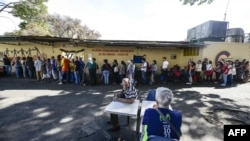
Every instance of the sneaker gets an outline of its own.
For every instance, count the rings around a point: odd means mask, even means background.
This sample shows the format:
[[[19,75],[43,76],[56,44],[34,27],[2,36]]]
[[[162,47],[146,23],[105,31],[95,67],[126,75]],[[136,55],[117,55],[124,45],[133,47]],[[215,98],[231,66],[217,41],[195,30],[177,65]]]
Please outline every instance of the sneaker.
[[[64,83],[60,82],[57,84],[61,85]]]
[[[188,82],[185,84],[190,85],[193,83]]]
[[[225,87],[226,85],[225,84],[221,84],[221,86]]]

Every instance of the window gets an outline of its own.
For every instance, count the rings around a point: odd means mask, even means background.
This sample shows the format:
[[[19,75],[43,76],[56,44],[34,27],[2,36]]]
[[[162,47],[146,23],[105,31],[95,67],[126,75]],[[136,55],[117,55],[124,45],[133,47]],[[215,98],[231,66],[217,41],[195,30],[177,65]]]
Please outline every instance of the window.
[[[199,48],[185,48],[184,51],[184,56],[199,56]]]

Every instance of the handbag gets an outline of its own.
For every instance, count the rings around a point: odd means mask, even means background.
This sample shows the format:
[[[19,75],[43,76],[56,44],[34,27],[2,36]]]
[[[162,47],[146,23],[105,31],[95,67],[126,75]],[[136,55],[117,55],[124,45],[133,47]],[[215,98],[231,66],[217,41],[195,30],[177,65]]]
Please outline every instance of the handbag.
[[[114,67],[114,72],[118,72],[119,71],[117,66]]]

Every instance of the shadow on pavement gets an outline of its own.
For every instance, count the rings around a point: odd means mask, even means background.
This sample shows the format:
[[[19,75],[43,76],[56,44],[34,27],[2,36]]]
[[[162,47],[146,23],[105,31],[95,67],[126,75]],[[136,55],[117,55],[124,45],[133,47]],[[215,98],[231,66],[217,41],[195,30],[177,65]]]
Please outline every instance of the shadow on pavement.
[[[40,82],[28,80],[24,81],[17,80],[15,81],[5,80],[0,82],[0,140],[4,141],[84,141],[93,140],[99,141],[100,138],[105,138],[105,140],[109,138],[118,138],[120,137],[127,141],[132,141],[139,137],[136,135],[135,130],[136,118],[131,120],[130,126],[125,126],[124,124],[126,120],[125,117],[120,117],[120,121],[122,125],[120,132],[110,133],[106,132],[107,126],[106,122],[109,118],[109,115],[103,112],[105,106],[111,102],[113,94],[112,92],[120,89],[120,85],[102,86],[97,86],[93,87],[89,86],[84,87],[71,84],[65,85],[59,85],[55,82]],[[233,109],[244,108],[248,107],[239,105],[232,99],[221,98],[219,95],[213,93],[207,94],[202,94],[197,91],[182,91],[181,89],[185,87],[189,88],[189,86],[181,85],[169,85],[168,87],[173,90],[175,98],[173,104],[172,103],[173,108],[181,112],[183,117],[183,122],[182,129],[183,135],[181,140],[187,140],[187,138],[200,140],[206,136],[210,135],[223,141],[223,131],[215,126],[207,122],[204,118],[203,111],[221,107],[225,107]],[[146,97],[148,89],[153,89],[163,85],[161,84],[151,86],[149,85],[137,87],[139,94],[139,99],[142,100]],[[87,136],[83,133],[82,128],[93,121],[99,127],[97,131]]]

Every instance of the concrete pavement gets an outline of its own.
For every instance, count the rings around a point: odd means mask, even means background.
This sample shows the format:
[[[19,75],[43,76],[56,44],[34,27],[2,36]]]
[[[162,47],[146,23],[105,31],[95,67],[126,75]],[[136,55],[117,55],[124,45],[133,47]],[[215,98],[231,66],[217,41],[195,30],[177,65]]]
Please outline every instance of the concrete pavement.
[[[92,87],[90,86],[77,86],[72,84],[58,85],[57,82],[38,82],[35,80],[27,80],[11,78],[0,78],[0,141],[77,141],[102,141],[111,138],[116,139],[120,137],[128,141],[133,141],[137,139],[135,132],[136,123],[136,119],[132,118],[130,125],[126,126],[126,117],[120,117],[120,122],[122,126],[121,131],[114,133],[110,133],[105,130],[109,127],[105,121],[109,119],[109,115],[103,112],[105,106],[111,102],[113,93],[121,88],[119,85],[110,85],[108,86],[100,85]],[[214,108],[225,108],[241,110],[249,113],[250,105],[250,83],[245,83],[229,88],[220,87],[219,84],[200,84],[189,86],[182,84],[178,84],[164,85],[160,84],[152,85],[138,85],[139,99],[143,100],[146,96],[148,89],[156,88],[160,86],[164,86],[168,87],[174,91],[175,98],[172,105],[174,109],[181,111],[183,115],[183,122],[182,129],[183,135],[180,141],[223,141],[223,129],[206,121],[203,113]]]

